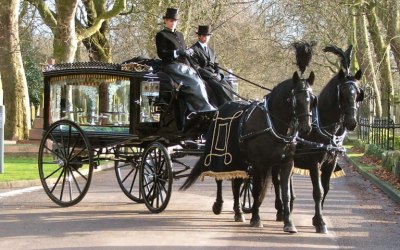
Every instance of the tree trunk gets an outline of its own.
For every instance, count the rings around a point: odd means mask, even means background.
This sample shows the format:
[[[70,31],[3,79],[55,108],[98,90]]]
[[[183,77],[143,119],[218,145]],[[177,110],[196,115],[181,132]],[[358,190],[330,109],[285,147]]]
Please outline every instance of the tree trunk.
[[[28,139],[29,135],[30,123],[29,98],[27,84],[20,51],[19,42],[18,22],[19,2],[18,0],[0,0],[1,7],[0,12],[0,73],[2,77],[4,96],[4,103],[6,110],[4,137],[6,139],[13,140]]]
[[[374,103],[372,107],[375,116],[382,117],[382,111],[381,94],[376,76],[370,43],[368,35],[367,25],[367,21],[363,11],[359,10],[357,17],[357,23],[358,49],[357,51],[360,65],[367,83],[369,83],[373,96],[369,96]]]
[[[387,44],[385,44],[382,34],[383,34],[380,28],[378,23],[375,5],[375,1],[371,0],[366,3],[366,16],[369,24],[368,28],[374,48],[375,53],[380,77],[381,87],[381,92],[382,116],[390,116],[390,108],[394,93],[389,54],[389,48]]]
[[[400,72],[400,4],[397,2],[400,0],[390,0],[388,1],[387,12],[388,17],[387,31],[388,43],[391,43],[390,44],[396,64],[398,72],[399,70]]]
[[[61,0],[56,0],[56,6],[57,16],[56,18],[57,22],[57,26],[54,32],[54,56],[57,63],[72,62],[74,61],[75,55],[77,49],[78,41],[76,36],[75,27],[75,16],[78,0],[67,0],[69,1]]]

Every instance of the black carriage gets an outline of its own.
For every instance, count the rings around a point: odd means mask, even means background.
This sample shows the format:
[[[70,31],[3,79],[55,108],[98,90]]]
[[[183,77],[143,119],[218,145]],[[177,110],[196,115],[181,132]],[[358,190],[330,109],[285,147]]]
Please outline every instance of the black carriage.
[[[156,213],[164,210],[168,204],[171,194],[173,180],[186,176],[185,171],[190,168],[177,159],[189,154],[198,154],[202,152],[201,141],[197,140],[207,129],[213,114],[194,114],[186,112],[184,100],[179,95],[179,88],[162,72],[155,73],[149,65],[135,63],[119,64],[97,63],[48,64],[44,70],[44,125],[43,136],[40,147],[38,161],[40,178],[45,191],[52,201],[61,206],[71,206],[80,202],[88,191],[93,173],[97,168],[112,164],[115,169],[117,180],[123,192],[134,202],[144,202],[149,210]],[[182,163],[174,169],[173,163]]]

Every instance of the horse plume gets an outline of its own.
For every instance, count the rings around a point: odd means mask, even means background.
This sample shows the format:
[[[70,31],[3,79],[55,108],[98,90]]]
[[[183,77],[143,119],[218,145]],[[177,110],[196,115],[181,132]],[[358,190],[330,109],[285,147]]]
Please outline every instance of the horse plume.
[[[296,55],[296,63],[300,70],[302,76],[304,73],[311,60],[313,47],[317,43],[313,41],[309,43],[305,42],[295,42],[293,45],[295,49]]]
[[[347,71],[345,72],[349,73],[349,71],[351,59],[353,47],[351,44],[348,49],[344,52],[342,49],[332,45],[328,45],[322,50],[325,52],[330,52],[340,57],[342,67]]]

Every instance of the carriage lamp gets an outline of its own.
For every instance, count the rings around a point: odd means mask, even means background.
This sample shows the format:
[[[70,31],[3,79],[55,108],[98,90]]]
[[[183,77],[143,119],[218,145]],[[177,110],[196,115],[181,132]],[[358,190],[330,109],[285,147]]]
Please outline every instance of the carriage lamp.
[[[159,96],[160,86],[160,81],[157,79],[153,79],[155,78],[148,77],[148,78],[141,82],[141,98],[142,102],[141,109],[141,122],[157,122],[159,121],[159,117],[157,116],[154,104],[156,100],[157,100]]]

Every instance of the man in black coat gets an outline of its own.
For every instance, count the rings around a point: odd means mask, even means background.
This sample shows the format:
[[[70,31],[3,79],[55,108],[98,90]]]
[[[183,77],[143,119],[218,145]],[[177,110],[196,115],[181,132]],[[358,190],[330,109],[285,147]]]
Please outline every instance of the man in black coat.
[[[168,8],[164,17],[163,18],[165,26],[163,29],[156,34],[156,40],[157,54],[162,60],[162,65],[163,71],[167,73],[175,82],[181,85],[179,89],[182,92],[190,112],[207,112],[217,110],[214,106],[210,104],[207,93],[205,84],[194,69],[191,67],[187,58],[192,55],[193,51],[192,49],[186,49],[185,41],[181,32],[176,31],[176,29],[178,18],[178,10],[173,8]]]
[[[210,38],[212,34],[210,32],[210,26],[198,26],[198,31],[196,32],[198,36],[198,41],[190,47],[195,51],[191,57],[201,77],[207,82],[214,92],[217,100],[218,106],[220,106],[226,102],[233,100],[232,90],[232,86],[225,80],[222,71],[218,67],[218,63],[215,51],[208,44]]]

